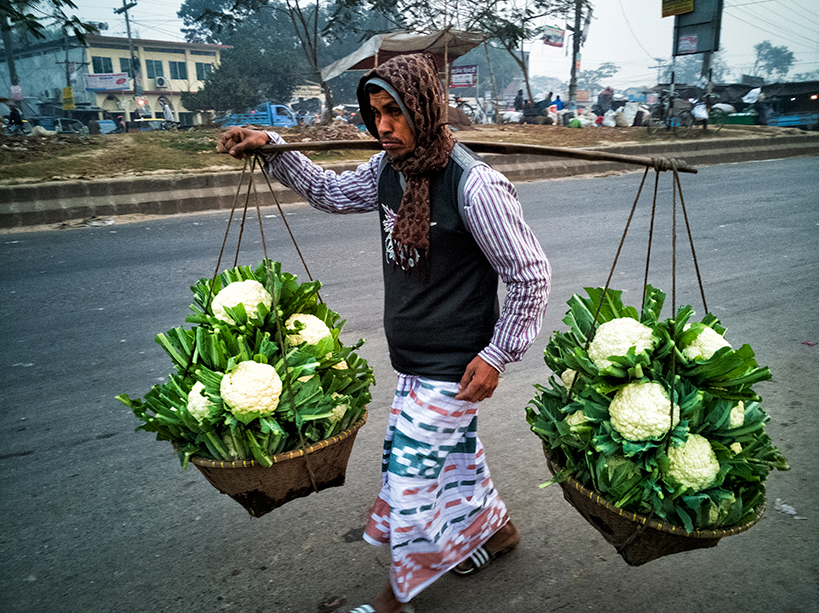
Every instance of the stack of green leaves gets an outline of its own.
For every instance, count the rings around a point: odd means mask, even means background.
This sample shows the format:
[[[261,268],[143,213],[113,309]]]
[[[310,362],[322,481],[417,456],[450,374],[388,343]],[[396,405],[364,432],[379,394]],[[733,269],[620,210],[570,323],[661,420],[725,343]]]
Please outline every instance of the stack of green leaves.
[[[375,376],[365,360],[355,353],[365,341],[347,347],[338,339],[344,323],[340,316],[318,300],[319,281],[300,283],[296,276],[282,271],[280,263],[264,260],[257,268],[238,267],[222,272],[215,280],[201,279],[191,288],[195,298],[186,321],[195,325],[190,330],[179,326],[155,338],[172,360],[175,370],[166,383],[154,386],[141,401],[124,394],[117,396],[143,423],[136,429],[156,433],[157,440],[171,441],[185,468],[191,456],[227,461],[252,460],[270,467],[274,455],[334,436],[351,426],[364,415]]]
[[[764,481],[772,469],[788,470],[786,460],[772,444],[764,426],[768,419],[753,384],[772,378],[768,367],[760,367],[749,344],[734,350],[724,337],[725,330],[715,316],[708,314],[699,322],[692,322],[693,308],[681,306],[672,319],[660,320],[666,294],[648,285],[642,312],[622,303],[620,291],[586,288],[589,297],[572,295],[564,322],[570,330],[553,334],[545,350],[545,362],[553,374],[546,385],[535,385],[538,395],[526,406],[527,419],[533,432],[542,439],[549,455],[561,468],[546,485],[572,477],[616,506],[683,527],[688,533],[696,529],[724,529],[754,520],[756,508],[764,502]]]

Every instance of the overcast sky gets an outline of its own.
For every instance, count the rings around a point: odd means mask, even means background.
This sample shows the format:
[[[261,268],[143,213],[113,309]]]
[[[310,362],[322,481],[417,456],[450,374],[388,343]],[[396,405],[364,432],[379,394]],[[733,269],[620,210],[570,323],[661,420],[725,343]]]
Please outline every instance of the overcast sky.
[[[581,70],[598,68],[603,62],[613,62],[621,69],[607,84],[617,88],[656,84],[657,72],[649,67],[657,65],[655,57],[669,62],[672,50],[673,17],[661,18],[661,0],[595,0],[593,18],[586,43],[581,51]],[[755,57],[754,45],[768,39],[774,46],[784,45],[794,53],[796,61],[790,75],[819,70],[819,7],[818,0],[725,0],[720,47],[735,80],[752,69]],[[181,1],[137,0],[137,6],[130,11],[132,35],[155,40],[184,40],[180,32],[182,22],[175,17]],[[548,47],[538,41],[529,43],[531,74],[551,76],[569,81],[571,49]],[[107,23],[109,27],[105,34],[113,36],[125,36],[125,19],[112,11],[122,6],[109,0],[74,0],[79,8],[78,15],[87,20]],[[551,22],[562,27],[563,22]]]

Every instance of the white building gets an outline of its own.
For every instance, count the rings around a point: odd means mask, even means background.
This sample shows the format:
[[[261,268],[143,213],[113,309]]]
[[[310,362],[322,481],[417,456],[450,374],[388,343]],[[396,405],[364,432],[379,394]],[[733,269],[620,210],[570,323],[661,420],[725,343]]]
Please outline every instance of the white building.
[[[65,115],[63,108],[63,89],[70,86],[75,108],[70,113],[85,123],[91,118],[122,117],[128,121],[137,120],[137,102],[130,67],[129,39],[88,34],[84,46],[73,37],[28,45],[15,51],[14,60],[20,86],[24,111],[48,115]],[[207,76],[219,65],[221,52],[231,47],[220,45],[132,39],[133,53],[140,66],[137,78],[142,90],[142,97],[151,111],[141,118],[163,118],[163,101],[172,109],[175,119],[184,125],[201,124],[201,119],[180,104],[181,93],[199,91]],[[13,95],[5,52],[0,50],[0,97],[21,98]]]

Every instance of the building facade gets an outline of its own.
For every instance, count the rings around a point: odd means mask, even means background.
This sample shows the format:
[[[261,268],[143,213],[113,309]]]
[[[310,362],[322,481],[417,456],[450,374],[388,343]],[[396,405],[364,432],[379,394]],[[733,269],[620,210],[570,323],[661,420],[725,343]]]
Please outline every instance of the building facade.
[[[162,119],[165,105],[169,106],[175,120],[187,126],[202,123],[202,118],[184,108],[181,103],[181,93],[198,91],[209,74],[219,66],[221,52],[229,47],[220,45],[132,39],[130,48],[128,38],[87,35],[84,46],[73,38],[31,44],[15,51],[14,59],[20,87],[13,93],[5,54],[0,52],[0,94],[16,99],[29,114],[64,116],[68,114],[86,123],[92,116],[98,119],[123,117],[127,122],[142,119]],[[65,94],[73,94],[73,109],[64,109],[64,98]],[[132,71],[131,48],[136,65]]]

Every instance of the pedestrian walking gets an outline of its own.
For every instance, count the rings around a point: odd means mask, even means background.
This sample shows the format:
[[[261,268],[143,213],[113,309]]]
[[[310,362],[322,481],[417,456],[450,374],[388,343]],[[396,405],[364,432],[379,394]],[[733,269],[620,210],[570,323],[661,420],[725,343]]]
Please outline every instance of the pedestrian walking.
[[[551,271],[546,257],[524,218],[513,184],[455,141],[444,119],[444,96],[433,57],[423,53],[395,57],[364,76],[358,85],[358,98],[364,123],[384,149],[354,171],[338,174],[324,171],[299,152],[280,152],[267,156],[267,171],[318,209],[332,213],[379,212],[384,284],[384,326],[397,383],[383,448],[382,483],[363,536],[369,543],[391,547],[390,581],[370,603],[354,609],[353,613],[397,613],[408,610],[410,600],[448,571],[469,576],[516,546],[520,538],[494,485],[477,431],[480,402],[492,396],[508,363],[520,360],[538,334],[548,295]],[[278,134],[235,127],[223,132],[216,149],[241,159],[267,143],[283,143]],[[497,299],[499,277],[508,290],[501,310]]]

